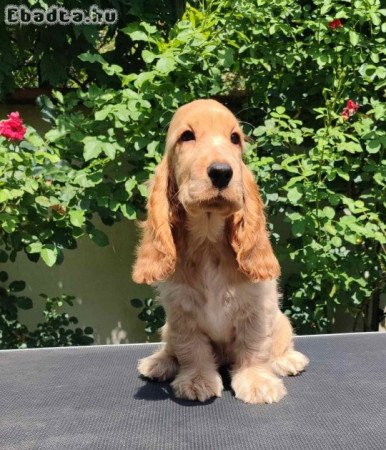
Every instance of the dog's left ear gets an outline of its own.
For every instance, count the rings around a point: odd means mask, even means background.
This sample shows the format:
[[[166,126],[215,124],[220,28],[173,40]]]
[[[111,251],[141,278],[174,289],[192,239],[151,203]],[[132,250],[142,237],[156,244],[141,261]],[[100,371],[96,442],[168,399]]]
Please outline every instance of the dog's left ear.
[[[231,245],[235,252],[240,271],[244,273],[250,280],[255,281],[269,280],[276,278],[280,275],[280,266],[273,252],[266,226],[266,220],[264,212],[264,206],[259,191],[252,174],[243,162],[242,165],[242,174],[244,197],[244,204],[243,208],[228,219],[228,234]]]

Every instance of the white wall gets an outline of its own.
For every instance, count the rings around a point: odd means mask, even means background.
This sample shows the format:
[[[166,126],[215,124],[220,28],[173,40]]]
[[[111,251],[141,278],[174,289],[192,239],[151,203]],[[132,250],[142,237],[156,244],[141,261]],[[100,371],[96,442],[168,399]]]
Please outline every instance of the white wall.
[[[146,340],[143,322],[137,318],[138,310],[130,306],[130,299],[135,297],[142,298],[153,296],[153,291],[148,287],[134,284],[131,280],[131,268],[137,237],[135,224],[127,220],[117,223],[110,227],[104,225],[98,220],[94,220],[95,225],[108,235],[110,243],[107,247],[99,247],[87,237],[80,238],[77,250],[65,250],[64,262],[51,268],[47,267],[43,262],[34,263],[29,260],[24,253],[18,253],[15,263],[7,263],[4,268],[10,275],[10,280],[20,279],[26,281],[27,285],[25,294],[33,299],[35,307],[44,301],[38,295],[43,292],[50,296],[55,296],[64,293],[78,296],[75,307],[66,307],[67,312],[78,317],[82,326],[93,326],[95,341],[100,344],[111,343],[142,342]],[[28,326],[34,326],[41,318],[41,306],[31,310],[20,312],[20,319]]]

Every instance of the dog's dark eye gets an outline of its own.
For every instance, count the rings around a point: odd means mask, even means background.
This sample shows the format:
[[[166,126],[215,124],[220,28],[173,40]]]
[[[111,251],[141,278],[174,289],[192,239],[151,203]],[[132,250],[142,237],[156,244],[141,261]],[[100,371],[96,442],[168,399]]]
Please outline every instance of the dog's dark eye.
[[[195,140],[195,136],[193,132],[189,130],[185,130],[180,137],[180,141],[186,142],[187,141]]]
[[[240,135],[237,133],[235,132],[231,134],[231,142],[236,145],[240,144],[241,140]]]

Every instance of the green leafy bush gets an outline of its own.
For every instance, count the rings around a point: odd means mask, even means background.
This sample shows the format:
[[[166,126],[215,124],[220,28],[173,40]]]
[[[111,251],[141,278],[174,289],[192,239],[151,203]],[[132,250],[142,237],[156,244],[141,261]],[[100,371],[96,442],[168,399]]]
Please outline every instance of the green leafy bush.
[[[101,231],[96,229],[91,221],[92,213],[82,209],[86,203],[83,185],[77,180],[84,177],[82,170],[72,170],[70,163],[60,158],[58,152],[48,146],[46,141],[39,136],[33,128],[29,127],[22,142],[12,141],[0,136],[0,262],[15,261],[18,253],[23,250],[31,261],[36,262],[41,258],[49,267],[63,261],[63,248],[72,249],[77,247],[76,238],[85,233],[99,245],[108,245],[107,236]],[[32,309],[33,303],[29,297],[15,295],[25,289],[25,281],[14,281],[7,286],[0,286],[0,348],[15,348],[78,345],[85,345],[93,343],[91,327],[73,329],[69,326],[77,323],[77,319],[65,313],[58,313],[57,309],[65,303],[72,307],[73,297],[64,295],[59,297],[51,298],[41,294],[45,301],[43,314],[44,320],[33,332],[18,320],[18,309]],[[8,274],[3,270],[0,274],[0,282],[5,283],[8,279]]]
[[[155,300],[151,298],[147,298],[143,300],[135,298],[130,301],[132,307],[142,309],[138,315],[139,319],[144,322],[145,326],[145,331],[148,336],[154,335],[165,323],[165,313],[163,307],[157,304]]]
[[[57,149],[48,146],[47,141],[40,137],[32,128],[28,127],[25,139],[19,143],[10,141],[0,136],[0,225],[0,261],[5,262],[9,259],[14,262],[18,251],[23,250],[32,261],[37,261],[41,257],[49,267],[63,259],[63,248],[72,249],[77,247],[76,238],[86,233],[99,245],[107,245],[107,238],[103,232],[95,228],[91,221],[91,214],[89,204],[92,200],[87,197],[86,189],[87,185],[85,181],[88,175],[92,178],[97,176],[86,169],[72,167],[71,161],[63,159]]]
[[[20,322],[18,317],[19,309],[28,310],[32,308],[33,304],[32,300],[28,297],[16,294],[25,289],[25,281],[17,280],[10,282],[7,286],[8,274],[4,271],[0,271],[0,349],[23,348],[31,348],[84,345],[91,345],[94,341],[92,337],[93,329],[89,327],[73,329],[73,326],[78,323],[78,319],[73,316],[70,317],[68,313],[61,313],[57,311],[64,305],[73,306],[73,301],[75,297],[66,295],[50,298],[44,294],[39,294],[44,300],[43,321],[37,324],[36,328],[32,331],[25,325]]]
[[[115,8],[118,13],[118,22],[110,25],[70,24],[63,26],[59,24],[14,26],[5,24],[4,17],[5,7],[12,4],[6,0],[0,0],[0,99],[17,88],[38,88],[56,87],[56,88],[85,86],[93,81],[105,86],[119,86],[98,67],[93,67],[77,57],[88,50],[103,53],[109,62],[122,65],[127,70],[141,70],[142,62],[138,55],[142,49],[133,49],[129,37],[120,31],[126,23],[139,18],[157,23],[161,31],[166,32],[183,11],[185,0],[34,0],[26,0],[21,3],[31,9],[40,8],[44,10],[53,5],[70,9],[80,9],[88,13],[90,7],[95,4],[101,9]]]
[[[385,227],[384,206],[385,170],[384,149],[386,145],[385,126],[385,11],[377,0],[338,1],[262,0],[192,2],[180,21],[167,32],[148,22],[131,23],[122,30],[141,51],[144,70],[128,74],[120,65],[109,63],[101,53],[85,52],[80,60],[101,68],[121,89],[107,89],[92,83],[89,88],[64,95],[56,93],[52,103],[46,99],[42,103],[43,114],[54,124],[43,140],[47,153],[56,155],[57,163],[44,158],[46,165],[64,164],[65,169],[58,172],[48,190],[54,190],[55,202],[50,202],[50,194],[42,194],[49,201],[35,207],[37,188],[30,196],[23,194],[21,202],[29,198],[25,216],[37,230],[21,235],[20,214],[14,210],[6,241],[10,249],[13,235],[19,236],[19,247],[32,254],[48,247],[53,262],[60,262],[60,228],[70,239],[86,232],[93,237],[91,215],[97,212],[106,224],[124,217],[131,220],[142,214],[147,191],[145,183],[161,158],[167,125],[177,106],[196,98],[215,97],[227,104],[238,116],[253,139],[244,156],[261,187],[271,221],[273,242],[283,267],[290,269],[283,276],[284,308],[300,332],[330,331],[338,306],[364,322],[364,329],[375,328],[380,295],[385,285]],[[57,189],[72,189],[73,195],[58,194]],[[44,219],[45,233],[41,233],[41,214]],[[54,204],[63,214],[52,211]]]

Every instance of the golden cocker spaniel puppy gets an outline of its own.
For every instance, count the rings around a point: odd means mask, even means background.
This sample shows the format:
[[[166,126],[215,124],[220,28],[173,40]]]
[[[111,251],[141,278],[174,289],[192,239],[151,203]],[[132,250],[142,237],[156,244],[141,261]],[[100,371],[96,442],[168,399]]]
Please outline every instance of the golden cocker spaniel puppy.
[[[133,272],[133,280],[138,283],[154,284],[159,291],[161,303],[166,311],[167,322],[162,331],[165,347],[139,362],[139,372],[146,377],[162,381],[173,379],[172,386],[177,397],[203,401],[215,396],[220,398],[223,387],[217,368],[224,364],[231,366],[231,385],[236,397],[248,403],[270,403],[279,401],[287,392],[279,376],[294,375],[302,371],[309,361],[304,355],[294,350],[292,329],[289,321],[279,308],[277,282],[280,272],[279,264],[273,253],[266,227],[263,205],[254,177],[242,160],[244,135],[235,116],[224,106],[216,101],[203,99],[194,101],[179,108],[172,119],[167,136],[165,154],[156,171],[150,190],[147,219],[143,226],[143,234]]]

